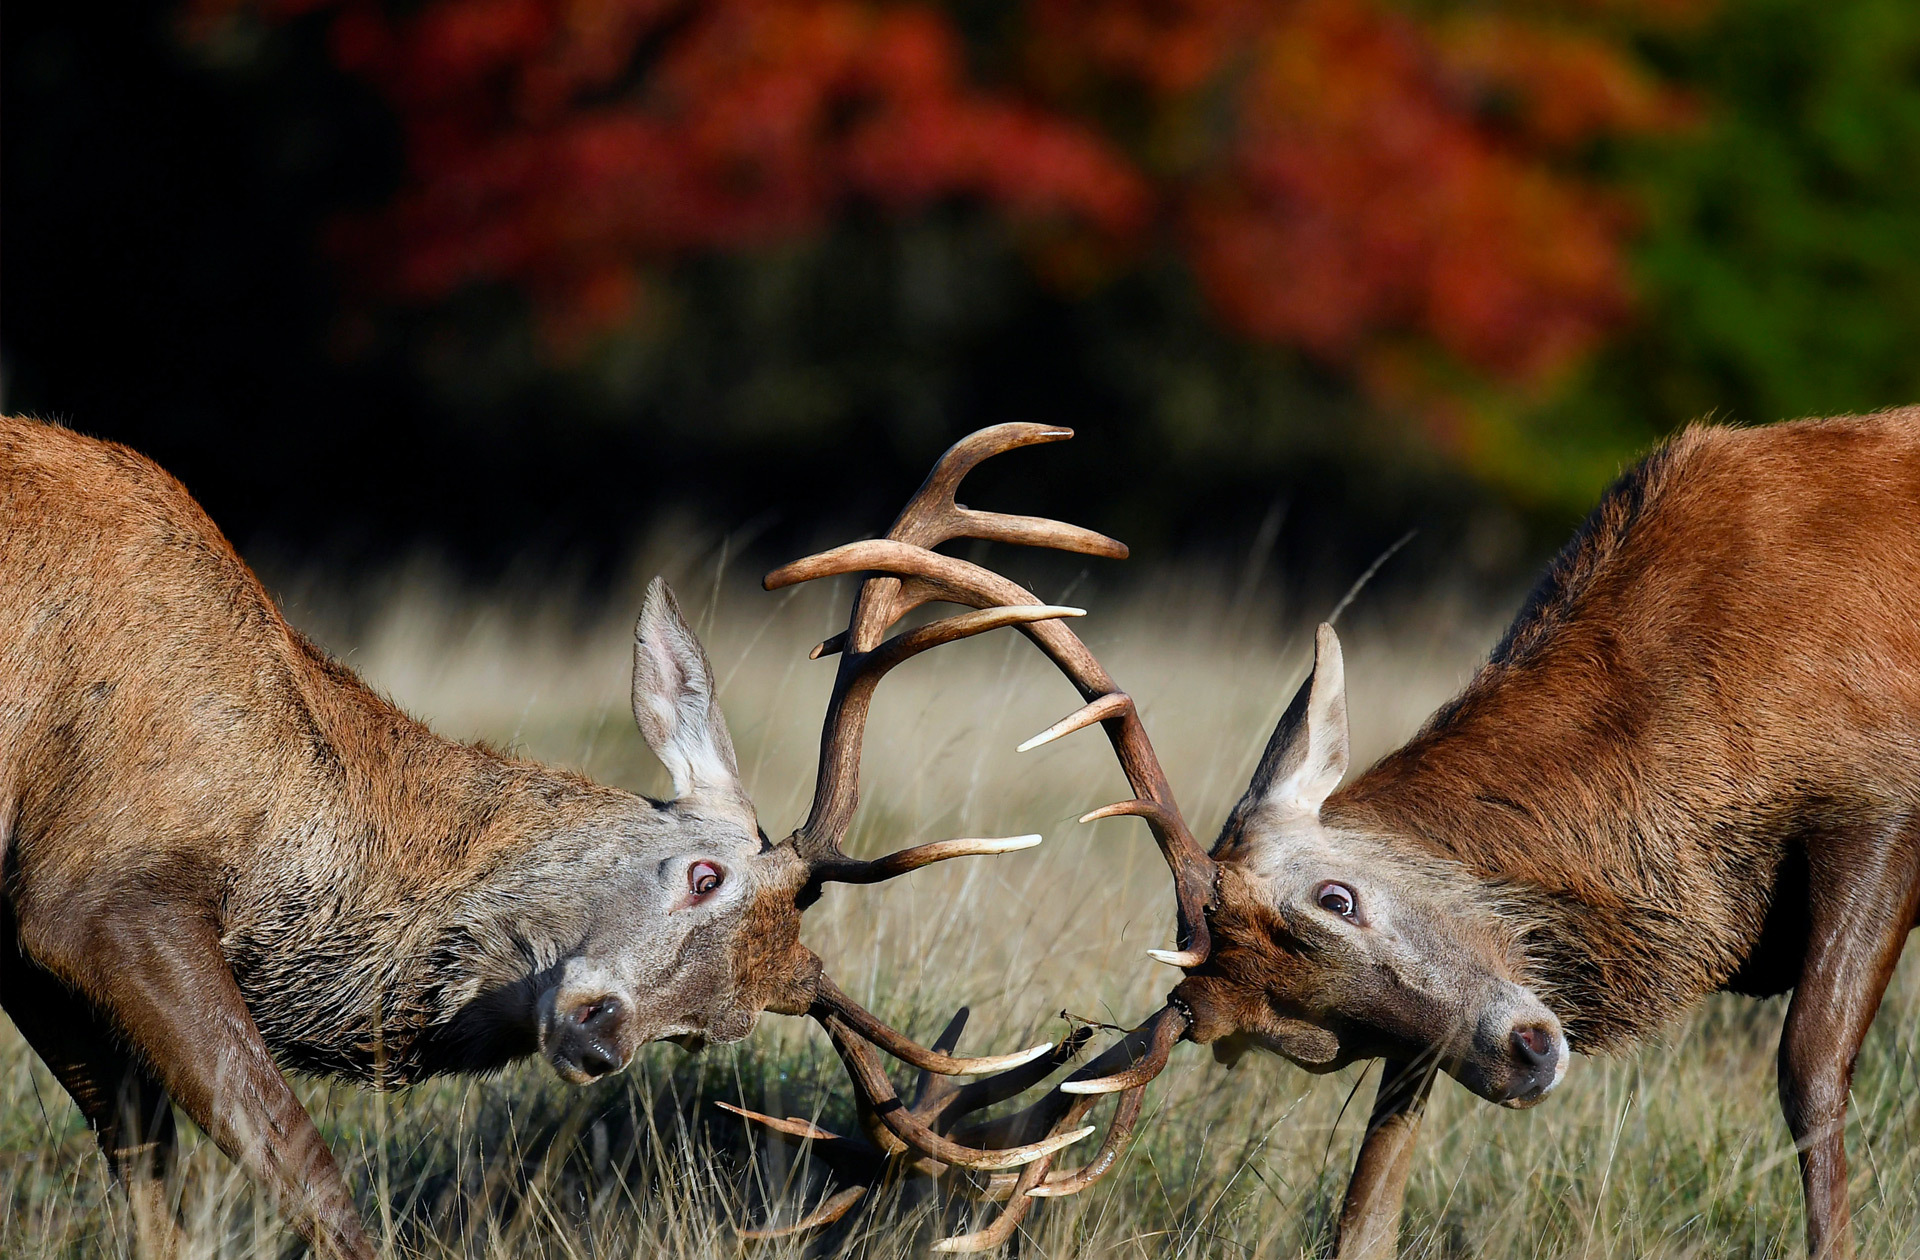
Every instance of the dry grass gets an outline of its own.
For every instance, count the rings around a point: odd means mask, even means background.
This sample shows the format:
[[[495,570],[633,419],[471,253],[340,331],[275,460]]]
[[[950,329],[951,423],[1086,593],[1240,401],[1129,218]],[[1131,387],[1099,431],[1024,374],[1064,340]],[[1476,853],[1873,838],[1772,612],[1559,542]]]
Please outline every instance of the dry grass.
[[[807,938],[848,991],[926,1039],[961,1002],[975,1011],[966,1048],[1006,1049],[1058,1031],[1058,1009],[1129,1023],[1153,1008],[1171,981],[1142,951],[1171,942],[1166,874],[1139,824],[1072,822],[1123,789],[1103,742],[1092,732],[1019,758],[1012,746],[1073,706],[1070,689],[1010,633],[945,650],[890,679],[875,710],[857,847],[871,849],[951,835],[1044,832],[1040,850],[933,869],[877,889],[835,891],[808,918]],[[767,1017],[749,1042],[690,1060],[671,1047],[651,1048],[622,1079],[572,1092],[531,1064],[493,1080],[440,1082],[389,1098],[317,1082],[302,1087],[392,1255],[493,1258],[738,1255],[734,1223],[805,1210],[826,1182],[802,1155],[749,1143],[713,1099],[843,1121],[846,1090],[822,1035],[805,1021]],[[1661,1042],[1626,1060],[1578,1060],[1560,1094],[1537,1111],[1506,1113],[1442,1083],[1415,1163],[1403,1254],[1416,1256],[1761,1257],[1798,1254],[1801,1210],[1792,1150],[1774,1103],[1772,1058],[1782,1006],[1717,998]],[[1116,1175],[1087,1195],[1038,1208],[1018,1244],[1023,1256],[1291,1256],[1317,1254],[1353,1152],[1368,1097],[1357,1070],[1318,1079],[1264,1056],[1228,1072],[1188,1046],[1155,1088],[1143,1136]],[[344,588],[322,582],[284,582],[290,614],[402,703],[456,737],[486,737],[645,791],[661,782],[626,714],[627,639],[639,585],[603,605],[523,582],[514,596],[459,591],[424,566]],[[1159,575],[1122,594],[1054,580],[1039,593],[1096,610],[1079,628],[1135,695],[1198,830],[1217,824],[1308,659],[1307,618],[1211,579]],[[805,662],[805,648],[831,630],[839,604],[824,591],[774,597],[686,551],[663,564],[702,621],[749,783],[773,834],[803,813],[830,666]],[[0,1030],[0,1255],[25,1259],[120,1254],[120,1208],[77,1112],[8,1027]],[[1920,971],[1909,958],[1862,1056],[1849,1135],[1863,1256],[1920,1256]],[[1382,752],[1457,686],[1495,634],[1498,612],[1432,600],[1350,625],[1346,640],[1359,756]],[[290,1246],[275,1217],[210,1145],[192,1141],[182,1200],[209,1255],[273,1257]],[[867,1205],[812,1252],[873,1258],[917,1254],[965,1212],[910,1184]],[[810,1253],[790,1242],[759,1249],[770,1258]]]

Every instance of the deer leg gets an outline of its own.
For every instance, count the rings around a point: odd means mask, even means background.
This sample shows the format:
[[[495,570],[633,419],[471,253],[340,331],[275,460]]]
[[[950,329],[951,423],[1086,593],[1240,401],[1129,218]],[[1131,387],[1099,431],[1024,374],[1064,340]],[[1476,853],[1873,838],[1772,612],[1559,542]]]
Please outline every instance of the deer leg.
[[[57,972],[71,976],[129,1042],[166,1094],[267,1192],[318,1254],[328,1260],[372,1260],[374,1252],[351,1195],[326,1144],[270,1054],[221,955],[216,934],[203,915],[168,905],[97,917],[73,938],[55,937],[29,946]]]
[[[1785,1022],[1779,1053],[1779,1088],[1783,1109],[1797,1147],[1806,1199],[1808,1248],[1812,1260],[1851,1260],[1853,1253],[1844,1133],[1848,1095],[1857,1055],[1903,949],[1920,897],[1920,828],[1912,827],[1872,857],[1872,870],[1853,862],[1843,870],[1824,869],[1817,861],[1810,873],[1811,897],[1807,951]]]
[[[1387,1060],[1363,1142],[1343,1203],[1338,1228],[1336,1260],[1388,1260],[1397,1254],[1398,1228],[1414,1145],[1434,1076],[1433,1063]]]
[[[157,1081],[120,1049],[112,1033],[82,999],[38,967],[15,954],[5,962],[6,981],[0,1001],[20,1032],[57,1078],[88,1121],[116,1179],[129,1199],[133,1255],[147,1260],[174,1260],[183,1252],[185,1232],[168,1190],[176,1133],[171,1101]]]

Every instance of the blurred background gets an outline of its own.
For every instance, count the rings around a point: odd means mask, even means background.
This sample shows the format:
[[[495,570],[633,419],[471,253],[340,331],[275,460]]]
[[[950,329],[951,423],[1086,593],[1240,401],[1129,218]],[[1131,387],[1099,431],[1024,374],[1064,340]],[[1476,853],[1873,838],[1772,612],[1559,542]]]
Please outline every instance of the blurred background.
[[[1066,514],[1126,539],[1147,559],[1213,554],[1335,590],[1410,526],[1423,531],[1383,584],[1446,570],[1510,584],[1561,538],[1623,462],[1673,427],[1706,416],[1749,423],[1920,400],[1920,9],[1904,0],[182,0],[100,7],[15,0],[5,8],[1,369],[5,406],[132,442],[181,476],[246,550],[355,566],[428,551],[482,580],[534,558],[608,575],[652,532],[697,520],[772,560],[825,535],[876,531],[942,446],[977,425],[1012,419],[1071,423],[1082,438],[1054,455],[983,475],[973,497]]]

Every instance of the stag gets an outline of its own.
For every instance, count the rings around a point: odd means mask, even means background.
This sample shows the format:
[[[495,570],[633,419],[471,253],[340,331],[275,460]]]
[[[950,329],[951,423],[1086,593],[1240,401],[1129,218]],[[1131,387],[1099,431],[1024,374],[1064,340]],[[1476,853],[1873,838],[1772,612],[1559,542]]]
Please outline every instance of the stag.
[[[0,420],[0,1006],[74,1099],[130,1200],[136,1252],[176,1256],[185,1236],[168,1188],[177,1105],[270,1195],[318,1254],[368,1260],[374,1250],[335,1160],[281,1070],[338,1076],[389,1089],[445,1072],[483,1072],[537,1053],[574,1084],[615,1072],[655,1038],[738,1040],[764,1011],[812,1015],[826,1027],[890,1144],[946,1166],[1006,1170],[1044,1159],[1083,1133],[1061,1128],[1031,1142],[965,1146],[896,1105],[877,1060],[881,1050],[936,1075],[1052,1069],[1079,1043],[973,1059],[919,1046],[841,993],[798,937],[801,913],[830,882],[872,884],[947,858],[1024,849],[1040,837],[944,840],[861,861],[840,847],[856,808],[861,739],[873,689],[888,671],[927,649],[1003,626],[1043,627],[1080,610],[1006,600],[885,638],[904,606],[897,585],[867,583],[854,607],[826,716],[815,796],[807,821],[779,845],[768,841],[742,785],[707,657],[663,582],[650,586],[636,629],[632,702],[640,733],[671,774],[674,798],[658,802],[434,733],[396,709],[289,626],[260,583],[180,483],[131,450],[33,421]],[[1008,424],[955,446],[902,514],[890,545],[939,561],[931,546],[961,536],[1122,557],[1119,543],[1069,525],[962,509],[952,497],[966,471],[997,452],[1072,436],[1067,429]],[[938,594],[938,566],[913,590]]]
[[[1111,1167],[1139,1112],[1138,1095],[1176,1037],[1211,1044],[1223,1063],[1264,1048],[1318,1073],[1376,1057],[1386,1064],[1339,1222],[1341,1258],[1391,1256],[1420,1117],[1436,1071],[1509,1108],[1536,1105],[1563,1079],[1570,1049],[1592,1054],[1629,1047],[1716,989],[1761,997],[1792,991],[1779,1048],[1779,1092],[1804,1179],[1808,1252],[1818,1260],[1852,1257],[1843,1128],[1854,1061],[1920,909],[1920,407],[1865,417],[1686,431],[1621,478],[1549,568],[1482,669],[1412,740],[1345,786],[1349,744],[1341,647],[1330,626],[1319,627],[1313,671],[1289,705],[1210,855],[1190,850],[1170,797],[1159,793],[1087,816],[1134,812],[1153,825],[1176,875],[1181,950],[1157,955],[1186,971],[1161,1011],[1121,1043],[1104,1079],[1073,1077],[1017,1119],[978,1138],[1029,1142],[1080,1120],[1087,1092],[1128,1090],[1099,1156],[1080,1174],[1054,1178],[1038,1160],[1019,1175],[1030,1197],[1073,1192]],[[1129,705],[1109,696],[1041,738]]]

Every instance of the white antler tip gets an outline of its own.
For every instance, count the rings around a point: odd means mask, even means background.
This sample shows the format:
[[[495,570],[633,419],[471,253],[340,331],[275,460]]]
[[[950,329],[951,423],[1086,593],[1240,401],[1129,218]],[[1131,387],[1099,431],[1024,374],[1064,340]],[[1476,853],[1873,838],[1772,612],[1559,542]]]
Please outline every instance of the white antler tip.
[[[1044,839],[1041,834],[1036,833],[1009,837],[988,839],[970,842],[977,845],[976,855],[995,855],[1029,849],[1040,845]]]
[[[1085,617],[1088,610],[1070,606],[1037,604],[1033,605],[1006,605],[995,608],[982,609],[978,615],[999,618],[1011,617],[1022,623],[1068,618]]]
[[[1182,951],[1151,949],[1146,952],[1148,957],[1167,965],[1184,969],[1197,966],[1205,960],[1191,951]]]
[[[1024,1065],[1034,1061],[1052,1052],[1054,1048],[1053,1043],[1042,1043],[1026,1050],[1002,1057],[1003,1070]]]
[[[1062,1083],[1058,1088],[1064,1093],[1080,1095],[1097,1095],[1118,1092],[1127,1087],[1122,1083],[1115,1083],[1112,1077],[1077,1082],[1071,1081]]]

